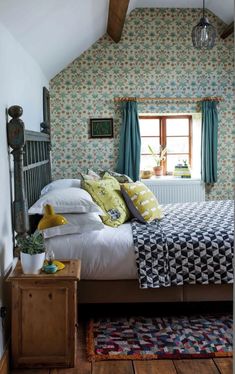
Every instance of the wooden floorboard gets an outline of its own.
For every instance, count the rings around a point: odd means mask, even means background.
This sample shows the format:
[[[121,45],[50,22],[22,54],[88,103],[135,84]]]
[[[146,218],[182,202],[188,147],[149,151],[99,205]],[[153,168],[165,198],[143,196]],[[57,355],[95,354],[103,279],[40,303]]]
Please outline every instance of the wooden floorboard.
[[[173,361],[177,372],[177,374],[220,374],[217,368],[212,359],[195,359],[193,360],[190,359],[186,360],[175,360]]]
[[[9,374],[9,368],[10,356],[9,349],[9,345],[8,343],[5,351],[1,359],[0,360],[0,374]]]
[[[100,362],[95,362],[93,365],[92,370],[92,374],[134,374],[134,371],[132,361],[104,361]]]
[[[87,361],[85,350],[79,350],[77,363],[75,368],[67,369],[44,369],[12,370],[10,374],[232,374],[233,372],[232,368],[233,364],[232,358],[203,359],[187,360],[160,360],[138,361],[108,361],[94,362],[91,366],[91,363]]]
[[[213,359],[178,360],[167,360],[133,361],[104,361],[91,363],[87,361],[86,355],[85,351],[81,350],[78,353],[77,363],[75,368],[59,369],[44,369],[12,370],[10,374],[232,374],[232,364],[233,362],[231,358],[220,358],[212,360]]]
[[[19,370],[21,369],[17,370],[19,369],[15,370],[11,370],[10,374],[50,374],[50,370],[48,369],[25,369]]]
[[[135,374],[176,374],[176,370],[172,361],[170,360],[152,360],[148,361],[135,361],[133,362]]]
[[[233,359],[231,358],[216,358],[214,359],[213,359],[221,374],[232,374],[233,372]]]

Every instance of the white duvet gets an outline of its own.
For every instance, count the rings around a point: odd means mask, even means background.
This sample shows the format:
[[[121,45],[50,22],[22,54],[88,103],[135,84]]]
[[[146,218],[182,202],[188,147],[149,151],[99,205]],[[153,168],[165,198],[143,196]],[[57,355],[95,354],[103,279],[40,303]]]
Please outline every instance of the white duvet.
[[[61,260],[70,259],[81,259],[82,263],[81,272],[81,279],[94,280],[137,279],[137,272],[134,248],[131,225],[130,223],[126,223],[116,228],[112,228],[107,226],[103,229],[99,231],[94,231],[86,233],[60,236],[52,238],[46,240],[46,246],[54,251],[56,258]]]

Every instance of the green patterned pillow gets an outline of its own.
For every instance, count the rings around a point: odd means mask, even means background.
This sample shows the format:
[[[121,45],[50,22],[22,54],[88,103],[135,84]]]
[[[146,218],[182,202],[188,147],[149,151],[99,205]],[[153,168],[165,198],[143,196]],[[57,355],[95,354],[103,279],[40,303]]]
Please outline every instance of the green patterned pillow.
[[[112,227],[117,227],[122,224],[130,218],[130,214],[126,204],[122,196],[120,189],[120,185],[116,179],[105,174],[102,180],[86,180],[82,181],[82,187],[91,195],[93,199],[105,213],[101,217],[104,223],[105,224]]]
[[[99,170],[99,174],[102,178],[105,174],[106,173],[107,175],[107,173],[111,176],[115,178],[119,183],[130,183],[134,181],[128,176],[124,174],[122,174],[109,170]]]
[[[88,169],[87,172],[87,174],[79,172],[81,173],[79,173],[80,175],[82,180],[100,180],[101,178],[101,176],[92,170],[90,169]]]
[[[136,182],[134,183],[128,183],[122,184],[121,188],[125,200],[133,216],[137,218],[141,222],[149,222],[155,219],[159,219],[163,218],[163,213],[154,194],[149,190],[147,186],[140,182]]]

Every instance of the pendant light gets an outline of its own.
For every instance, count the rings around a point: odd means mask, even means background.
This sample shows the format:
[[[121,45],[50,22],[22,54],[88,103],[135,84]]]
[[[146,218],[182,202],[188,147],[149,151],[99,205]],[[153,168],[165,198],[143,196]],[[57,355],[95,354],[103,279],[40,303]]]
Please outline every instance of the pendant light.
[[[215,27],[211,24],[210,24],[208,19],[205,15],[205,0],[203,0],[203,15],[198,24],[193,28],[192,33],[192,38],[193,46],[198,49],[211,49],[215,46],[216,32]]]

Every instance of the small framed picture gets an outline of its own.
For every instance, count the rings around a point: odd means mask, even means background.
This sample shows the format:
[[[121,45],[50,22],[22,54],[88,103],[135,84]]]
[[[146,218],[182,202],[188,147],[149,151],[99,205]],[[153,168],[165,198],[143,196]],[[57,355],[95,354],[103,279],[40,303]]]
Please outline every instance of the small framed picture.
[[[101,119],[90,119],[90,138],[113,138],[113,119],[111,118],[103,119],[99,118]]]

